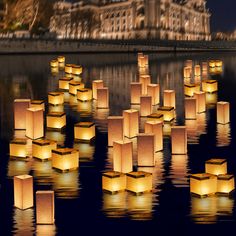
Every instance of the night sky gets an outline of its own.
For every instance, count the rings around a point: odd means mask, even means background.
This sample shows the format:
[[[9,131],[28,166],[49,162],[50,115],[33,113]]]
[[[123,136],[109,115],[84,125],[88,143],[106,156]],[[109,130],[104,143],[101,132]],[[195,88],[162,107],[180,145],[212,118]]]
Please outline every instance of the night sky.
[[[225,31],[232,30],[236,29],[236,15],[235,11],[236,7],[236,0],[207,0],[207,5],[212,15],[211,19],[211,23],[212,31],[220,31],[218,30]]]

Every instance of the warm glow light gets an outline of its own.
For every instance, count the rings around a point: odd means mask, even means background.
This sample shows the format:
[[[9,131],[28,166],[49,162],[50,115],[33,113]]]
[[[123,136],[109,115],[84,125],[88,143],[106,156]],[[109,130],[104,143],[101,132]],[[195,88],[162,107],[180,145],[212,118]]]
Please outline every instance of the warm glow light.
[[[194,70],[194,75],[196,76],[200,76],[201,74],[201,66],[199,65],[195,65]]]
[[[199,92],[200,92],[200,85],[198,84],[193,84],[185,83],[184,86],[184,92],[186,96],[193,97],[194,95],[194,93]]]
[[[95,124],[92,122],[80,122],[76,124],[75,123],[74,130],[74,134],[75,140],[84,141],[89,141],[95,137]]]
[[[186,127],[184,126],[173,126],[171,129],[171,146],[172,154],[187,154],[187,136]]]
[[[227,161],[224,159],[211,159],[205,162],[205,169],[206,173],[207,173],[215,175],[227,174]]]
[[[45,104],[44,100],[31,100],[30,104],[30,108],[34,108],[41,109],[44,111],[45,111]]]
[[[139,80],[139,81],[142,85],[142,94],[146,95],[147,93],[147,87],[150,83],[151,85],[151,79],[150,75],[140,75]]]
[[[70,64],[66,64],[65,67],[65,73],[70,74],[72,74],[72,66],[74,65]]]
[[[74,75],[78,75],[82,74],[82,66],[78,65],[72,65],[72,74]]]
[[[218,175],[217,178],[217,192],[219,193],[223,193],[228,194],[232,192],[234,190],[235,186],[234,176],[232,175]]]
[[[15,139],[10,142],[10,156],[13,157],[26,158],[28,156],[27,147],[27,140],[25,139]]]
[[[169,107],[174,107],[174,110],[176,106],[175,91],[173,90],[164,90],[163,100],[164,106]]]
[[[194,97],[196,100],[196,105],[197,113],[201,113],[206,111],[206,96],[205,92],[194,92]]]
[[[58,61],[56,60],[51,60],[50,65],[52,67],[58,67]]]
[[[108,124],[108,146],[113,146],[113,142],[123,140],[124,136],[123,130],[123,126],[124,118],[121,116],[110,116],[107,118]]]
[[[147,121],[164,121],[164,117],[163,114],[157,113],[153,113],[147,116]]]
[[[191,76],[191,68],[189,67],[184,67],[184,78],[190,78]]]
[[[83,102],[92,100],[92,91],[91,89],[83,88],[82,89],[78,89],[77,92],[77,98],[78,100]]]
[[[124,110],[123,112],[124,124],[124,136],[131,138],[136,137],[139,132],[139,111],[137,110],[132,109],[128,110]]]
[[[103,88],[104,86],[103,80],[93,80],[92,85],[92,87],[93,99],[97,99],[97,89]]]
[[[197,111],[196,103],[196,99],[194,98],[185,98],[185,119],[196,119]]]
[[[105,109],[109,108],[109,89],[106,87],[102,87],[104,88],[98,88],[97,91],[97,108],[100,108]]]
[[[60,105],[64,103],[64,93],[62,92],[52,92],[48,93],[48,103],[51,105]]]
[[[221,101],[222,102],[217,102],[217,123],[222,124],[226,124],[230,122],[230,106],[229,102],[225,102]]]
[[[157,110],[157,114],[162,115],[163,115],[164,121],[167,122],[171,122],[175,117],[174,107],[169,107],[161,106],[163,107],[159,107]]]
[[[152,97],[152,105],[156,105],[160,103],[160,88],[159,84],[148,84],[147,87],[147,95]]]
[[[66,125],[66,114],[63,112],[50,112],[52,113],[48,113],[46,118],[47,122],[47,129],[58,130],[59,130],[65,127]]]
[[[142,84],[140,83],[134,82],[130,84],[131,101],[131,104],[140,104],[140,98],[142,94]]]
[[[71,81],[69,84],[69,93],[72,95],[77,95],[77,90],[80,89],[84,88],[84,84],[80,82],[75,81]]]
[[[69,83],[71,83],[73,79],[72,77],[62,77],[64,78],[60,78],[59,81],[59,89],[67,91],[69,90]]]
[[[63,56],[58,56],[58,58],[57,59],[59,63],[65,63],[65,57]]]
[[[145,117],[151,114],[152,112],[152,98],[153,97],[144,95],[140,97],[140,116]]]
[[[213,93],[218,91],[218,82],[215,80],[203,80],[202,83],[202,91],[208,93]]]

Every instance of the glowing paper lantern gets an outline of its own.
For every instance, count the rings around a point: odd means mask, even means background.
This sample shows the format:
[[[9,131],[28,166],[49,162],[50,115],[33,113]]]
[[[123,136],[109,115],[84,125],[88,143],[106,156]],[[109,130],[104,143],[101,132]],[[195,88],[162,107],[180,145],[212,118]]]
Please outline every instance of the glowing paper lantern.
[[[207,73],[208,69],[208,63],[206,62],[202,62],[202,71],[206,71]]]
[[[163,107],[159,107],[157,110],[157,113],[161,115],[163,115],[165,123],[166,122],[171,122],[175,117],[174,107],[170,107],[162,106]]]
[[[67,91],[69,90],[69,83],[71,83],[73,79],[72,77],[62,77],[64,78],[60,78],[59,81],[59,89]]]
[[[148,84],[147,87],[147,95],[152,97],[152,105],[156,105],[160,103],[160,89],[159,84]]]
[[[196,84],[192,84],[186,83],[184,85],[184,93],[185,95],[190,97],[194,96],[194,93],[199,92],[200,92],[200,85]]]
[[[139,172],[133,172],[126,174],[127,176],[127,185],[126,190],[132,192],[136,194],[141,194],[143,193],[152,191],[152,175],[153,174],[142,171],[137,171]]]
[[[30,106],[30,99],[15,99],[14,102],[14,128],[17,129],[26,129],[26,111]]]
[[[78,89],[77,92],[77,98],[78,100],[83,102],[92,100],[92,90],[90,89],[84,88],[80,88],[82,89]]]
[[[132,161],[133,155],[133,150],[132,141],[125,141],[121,140],[123,141],[114,141],[113,146],[113,170],[116,171],[120,172],[125,173],[131,172],[133,169],[133,159]]]
[[[148,55],[140,55],[138,58],[138,66],[142,68],[144,67],[148,67]]]
[[[14,206],[18,208],[24,210],[33,207],[34,203],[33,202],[33,177],[29,175],[21,175],[17,176],[14,176]]]
[[[209,67],[213,68],[214,66],[215,68],[215,61],[211,60],[210,62],[209,60]]]
[[[196,76],[200,76],[201,74],[201,66],[199,65],[195,65],[194,70],[194,75]]]
[[[199,196],[206,196],[211,194],[215,194],[217,190],[217,176],[205,173],[201,173],[199,174],[194,174],[190,176],[190,192]]]
[[[173,90],[164,90],[164,95],[163,100],[164,106],[170,107],[174,107],[175,110],[176,104],[175,95],[175,91]]]
[[[155,152],[157,152],[163,150],[163,122],[161,121],[147,121],[145,124],[145,132],[146,134],[151,133],[155,135]]]
[[[48,107],[48,111],[49,113],[58,112],[64,112],[64,104],[60,104],[62,105],[53,106],[55,105],[49,105]]]
[[[54,191],[37,191],[36,194],[36,223],[39,224],[54,224]]]
[[[116,193],[120,191],[124,191],[126,188],[126,178],[125,174],[119,173],[121,172],[110,171],[102,174],[102,188],[103,190],[113,194]]]
[[[63,172],[68,171],[74,170],[78,169],[79,165],[79,151],[75,149],[67,148],[58,148],[60,149],[56,149],[52,150],[52,168],[54,168]]]
[[[123,124],[124,118],[121,116],[110,116],[107,118],[108,122],[108,146],[113,146],[113,142],[116,141],[123,140],[124,135],[123,132]]]
[[[92,87],[93,99],[97,99],[97,89],[103,88],[104,86],[103,80],[94,80],[92,83]]]
[[[138,110],[130,109],[129,110],[125,110],[123,111],[124,125],[124,136],[131,138],[136,137],[139,132],[139,112]]]
[[[137,152],[138,166],[154,166],[155,164],[154,160],[155,144],[155,135],[153,134],[145,134],[141,133],[137,135]]]
[[[80,89],[84,88],[84,84],[80,82],[75,81],[71,81],[69,84],[69,93],[72,95],[77,95],[77,90]]]
[[[220,60],[216,60],[215,62],[215,66],[218,67],[222,67],[223,66],[223,62]]]
[[[66,114],[63,112],[50,112],[52,113],[48,113],[46,118],[47,122],[47,129],[58,130],[59,130],[65,127],[66,125]]]
[[[218,91],[218,82],[215,80],[203,80],[202,83],[202,91],[208,93],[213,93]]]
[[[72,66],[74,65],[70,64],[66,64],[65,67],[65,73],[70,74],[72,74]]]
[[[44,119],[43,110],[39,108],[28,108],[26,112],[26,136],[31,139],[38,139],[43,137],[44,135]]]
[[[31,99],[30,108],[34,108],[43,109],[41,110],[45,111],[45,104],[44,100],[32,100]]]
[[[186,127],[184,126],[173,126],[171,129],[171,140],[172,154],[178,154],[176,155],[183,154],[187,154],[187,136]]]
[[[189,67],[184,67],[184,78],[190,78],[191,76],[191,68]]]
[[[194,93],[194,97],[196,100],[196,105],[197,113],[201,113],[206,111],[206,96],[205,92],[203,92],[199,91],[201,92],[196,92]]]
[[[163,114],[155,113],[153,113],[147,116],[147,121],[164,121],[164,117]]]
[[[52,67],[58,67],[58,61],[56,60],[51,60],[50,65]]]
[[[97,89],[97,108],[101,108],[104,109],[109,108],[109,89],[106,87],[102,88]]]
[[[192,68],[193,66],[193,61],[191,60],[186,60],[185,62],[185,66],[188,67]]]
[[[58,56],[57,61],[60,63],[65,63],[65,57],[63,56]]]
[[[131,100],[131,104],[140,104],[140,98],[142,94],[142,85],[141,83],[133,82],[130,84]]]
[[[230,122],[230,106],[229,102],[225,102],[221,101],[222,102],[217,102],[217,123],[224,124],[226,124]]]
[[[32,156],[43,161],[46,160],[50,159],[52,156],[52,150],[57,148],[57,143],[53,141],[47,140],[34,140],[32,144]]]
[[[215,175],[222,175],[227,174],[227,161],[224,159],[211,159],[205,162],[205,169],[206,173],[212,174]]]
[[[76,124],[75,125],[74,130],[74,134],[75,140],[85,141],[89,141],[94,138],[95,138],[95,124],[92,122],[80,122]]]
[[[234,176],[232,175],[218,175],[217,178],[217,193],[229,194],[230,193],[234,190],[235,186]]]
[[[48,103],[51,105],[60,105],[64,103],[64,93],[62,92],[52,92],[48,93]]]
[[[74,75],[78,75],[82,74],[82,66],[78,65],[73,65],[72,68],[72,74]]]
[[[185,119],[196,119],[197,112],[196,99],[194,98],[185,98]]]
[[[25,139],[21,139],[17,138],[19,139],[15,139],[10,142],[10,156],[13,157],[26,158],[28,153],[27,150],[27,140]]]
[[[147,116],[151,114],[152,112],[152,97],[150,96],[143,95],[145,96],[141,96],[140,99],[140,116],[146,117]]]
[[[150,83],[151,85],[151,80],[150,75],[141,75],[139,79],[139,81],[142,85],[142,94],[146,95],[147,93],[147,87]]]

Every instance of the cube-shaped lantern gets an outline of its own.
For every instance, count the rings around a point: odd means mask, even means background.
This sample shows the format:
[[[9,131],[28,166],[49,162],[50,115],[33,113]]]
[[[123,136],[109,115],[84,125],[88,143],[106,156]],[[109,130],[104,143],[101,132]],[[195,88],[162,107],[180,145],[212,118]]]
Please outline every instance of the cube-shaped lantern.
[[[50,112],[52,113],[48,113],[46,118],[47,122],[47,129],[58,130],[59,130],[63,129],[66,125],[66,114],[63,112]]]
[[[108,146],[113,146],[113,142],[116,141],[123,140],[124,136],[123,129],[123,124],[124,118],[121,116],[110,116],[107,118],[108,122]]]
[[[187,154],[187,134],[186,127],[184,126],[173,126],[171,129],[171,146],[172,154],[177,154],[175,155],[183,154]]]
[[[174,107],[174,110],[176,106],[175,91],[173,90],[164,90],[164,95],[163,100],[164,106],[170,107]]]
[[[217,193],[229,194],[235,189],[235,185],[234,176],[232,175],[227,174],[225,175],[218,175],[217,178]]]
[[[174,107],[170,107],[162,106],[158,108],[157,111],[158,114],[163,115],[163,118],[165,122],[170,122],[175,118],[175,114]]]
[[[163,114],[157,113],[153,113],[147,116],[147,121],[164,121],[164,117]]]
[[[201,92],[195,92],[194,95],[195,100],[196,98],[196,103],[197,113],[201,113],[206,111],[206,94],[207,93],[203,92],[199,91]]]
[[[132,171],[133,169],[133,145],[132,141],[126,141],[120,140],[122,141],[114,141],[113,146],[113,170],[116,171],[123,173],[128,173]]]
[[[148,84],[147,87],[147,95],[152,97],[152,105],[156,105],[160,103],[160,88],[159,84]]]
[[[26,111],[30,106],[30,99],[15,99],[14,102],[14,128],[17,129],[26,129]]]
[[[190,78],[191,76],[191,68],[189,67],[184,67],[184,78]]]
[[[63,56],[58,56],[57,59],[58,62],[61,63],[65,63],[65,57]]]
[[[133,81],[130,85],[131,100],[131,104],[140,104],[140,98],[142,94],[142,84],[140,83],[134,82]]]
[[[141,133],[137,135],[137,152],[138,166],[154,166],[155,164],[154,158],[155,146],[155,135],[153,134],[147,133],[149,134]]]
[[[201,66],[199,65],[195,65],[194,70],[194,75],[196,76],[200,76],[201,74]]]
[[[74,65],[70,64],[66,64],[65,67],[65,73],[68,74],[72,74],[72,66]]]
[[[55,141],[45,140],[36,140],[32,142],[32,156],[38,159],[43,161],[46,160],[50,159],[52,156],[52,150],[57,148],[57,143]]]
[[[40,108],[28,108],[26,112],[26,136],[31,139],[38,139],[43,137],[44,135],[44,117],[43,110]]]
[[[218,91],[218,82],[215,80],[203,80],[202,83],[202,91],[208,93],[213,93]]]
[[[184,63],[186,67],[188,67],[192,68],[193,66],[193,61],[191,60],[186,60],[185,63]]]
[[[93,99],[97,99],[97,89],[103,88],[104,86],[103,80],[94,80],[92,83],[92,87]]]
[[[14,206],[18,208],[24,210],[33,207],[34,203],[33,202],[33,177],[29,175],[21,175],[17,176],[14,176]]]
[[[151,114],[152,112],[152,98],[153,97],[144,95],[140,97],[140,116],[145,117]]]
[[[78,65],[73,65],[72,68],[72,74],[74,75],[78,75],[82,74],[82,66]]]
[[[62,77],[64,78],[60,78],[59,81],[59,89],[67,91],[69,90],[69,83],[71,83],[73,79],[72,77]]]
[[[123,111],[124,123],[124,136],[131,138],[136,137],[139,132],[139,111],[134,109],[128,109],[130,110],[125,110]]]
[[[217,123],[224,124],[230,123],[230,106],[229,102],[225,102],[221,101],[222,102],[217,102]]]
[[[139,172],[133,172],[126,174],[127,176],[127,185],[126,190],[136,194],[141,194],[143,193],[152,191],[152,174],[147,172],[141,171],[137,171]]]
[[[80,88],[82,89],[78,89],[77,92],[77,98],[78,100],[83,102],[92,100],[92,90],[87,88]]]
[[[145,133],[151,133],[155,135],[155,152],[157,152],[163,150],[163,122],[161,121],[147,121],[145,124]]]
[[[147,87],[150,83],[151,85],[151,79],[150,75],[140,75],[139,81],[142,85],[142,94],[146,95],[147,93]]]
[[[103,190],[113,194],[114,193],[116,193],[120,191],[124,191],[126,188],[126,178],[125,174],[118,172],[113,171],[109,171],[102,174],[102,188]]]
[[[197,112],[197,108],[196,99],[194,98],[185,98],[185,119],[196,119]]]
[[[27,140],[25,139],[20,139],[19,138],[12,140],[10,143],[10,156],[13,157],[26,158],[28,156],[27,147]]]
[[[54,224],[54,191],[37,191],[36,194],[36,223],[39,224],[46,224],[44,225]]]
[[[98,88],[97,91],[97,108],[100,108],[105,109],[109,108],[109,89],[106,87],[102,87],[104,88]]]
[[[34,108],[43,109],[41,110],[45,111],[45,104],[44,100],[31,100],[30,107],[31,109],[32,107]]]
[[[77,90],[80,89],[84,88],[84,84],[81,82],[75,81],[71,81],[69,84],[69,93],[72,95],[77,95]]]
[[[54,168],[58,170],[63,172],[68,171],[74,170],[78,169],[79,165],[79,151],[75,149],[67,148],[58,148],[60,149],[56,149],[52,150],[52,168]]]
[[[140,55],[138,58],[138,66],[142,68],[144,67],[148,67],[148,62],[149,58],[148,60],[148,55]]]
[[[48,93],[48,103],[51,105],[60,105],[64,103],[64,93],[62,92],[52,92]]]
[[[184,86],[184,90],[185,96],[189,96],[190,97],[194,96],[194,93],[199,92],[200,92],[200,86],[199,84],[195,84],[185,83]]]
[[[223,62],[220,60],[216,60],[215,62],[215,66],[218,67],[222,67],[223,66]]]
[[[190,176],[190,192],[199,196],[207,196],[211,194],[215,194],[217,190],[217,176],[211,174],[205,173],[202,173],[198,174],[194,174]]]
[[[215,66],[215,62],[216,61],[212,60],[210,61],[209,62],[209,67],[214,68]]]
[[[217,175],[222,175],[227,174],[227,163],[226,159],[211,159],[205,162],[205,172],[210,174]]]
[[[57,60],[51,60],[50,65],[52,67],[58,67],[58,65],[59,65]]]
[[[95,138],[95,123],[91,122],[80,122],[76,124],[75,123],[74,130],[74,136],[75,140],[82,141],[89,141]]]

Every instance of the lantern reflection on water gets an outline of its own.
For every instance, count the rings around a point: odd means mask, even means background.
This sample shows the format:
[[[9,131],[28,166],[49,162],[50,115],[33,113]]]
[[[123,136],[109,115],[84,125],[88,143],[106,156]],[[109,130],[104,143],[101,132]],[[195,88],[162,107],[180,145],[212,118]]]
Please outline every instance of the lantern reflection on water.
[[[226,159],[211,159],[205,162],[205,169],[206,173],[207,173],[215,175],[226,174],[227,172],[227,163]]]

